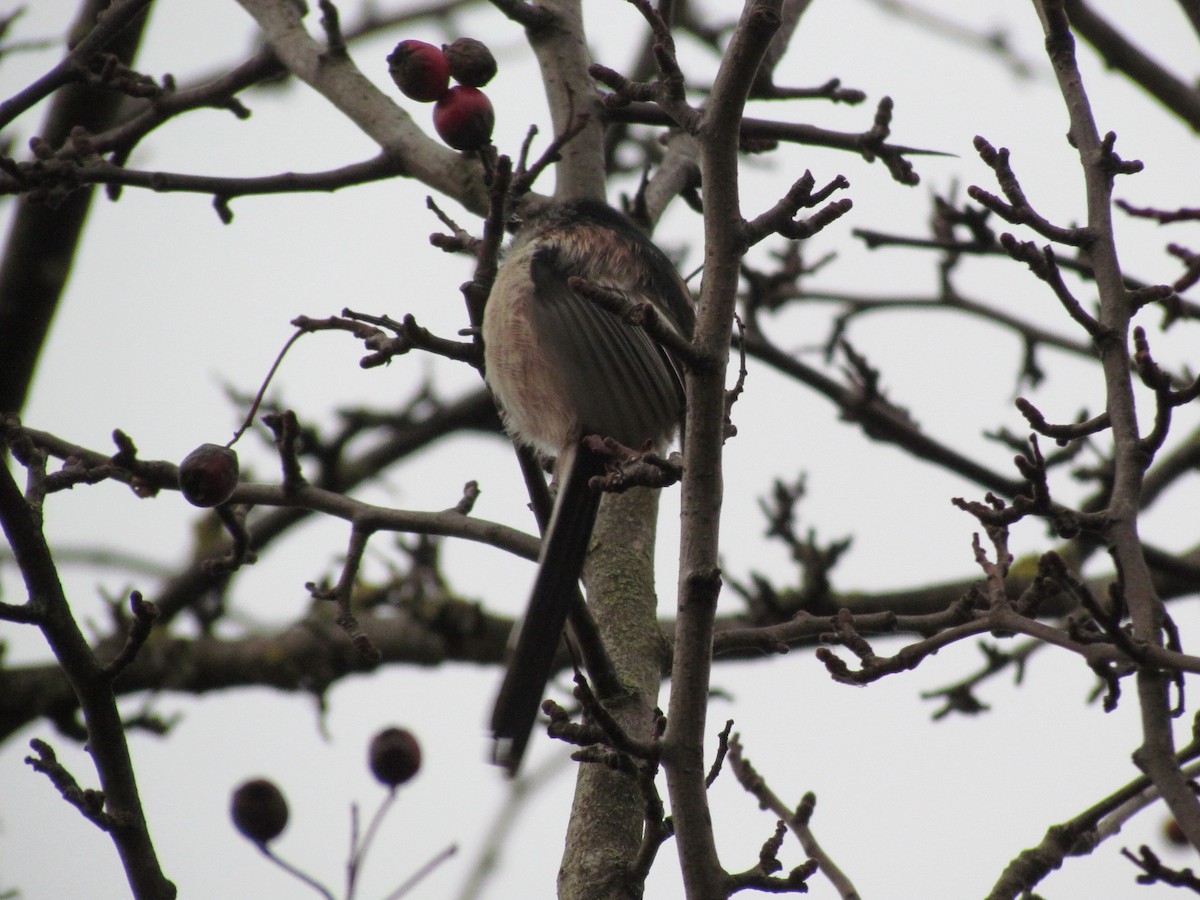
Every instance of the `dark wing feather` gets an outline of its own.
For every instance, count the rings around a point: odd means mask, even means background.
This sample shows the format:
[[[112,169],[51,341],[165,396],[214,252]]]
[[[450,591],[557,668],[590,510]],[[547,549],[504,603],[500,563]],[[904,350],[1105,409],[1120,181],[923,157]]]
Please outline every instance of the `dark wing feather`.
[[[551,247],[537,251],[530,263],[530,273],[536,289],[533,310],[539,333],[547,336],[547,346],[556,356],[557,367],[581,424],[581,436],[595,432],[635,448],[649,440],[659,444],[669,437],[679,419],[681,404],[677,375],[664,358],[661,349],[642,328],[628,323],[571,290],[567,278],[576,274],[586,278],[586,273],[571,272],[563,263],[562,256]]]

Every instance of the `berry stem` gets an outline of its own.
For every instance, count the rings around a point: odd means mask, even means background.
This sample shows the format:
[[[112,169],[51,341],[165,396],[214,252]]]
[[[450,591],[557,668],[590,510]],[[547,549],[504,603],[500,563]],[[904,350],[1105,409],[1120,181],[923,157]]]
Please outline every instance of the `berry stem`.
[[[280,351],[262,384],[243,423],[234,434],[232,438],[225,446],[230,449],[251,425],[265,395],[266,390],[281,364],[286,354],[297,340],[306,332],[302,330],[297,330]]]

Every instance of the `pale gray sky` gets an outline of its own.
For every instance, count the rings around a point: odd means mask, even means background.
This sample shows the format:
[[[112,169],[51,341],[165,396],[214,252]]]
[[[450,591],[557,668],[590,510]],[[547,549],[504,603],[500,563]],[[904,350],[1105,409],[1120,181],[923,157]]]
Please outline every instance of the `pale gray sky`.
[[[225,442],[241,418],[225,398],[224,385],[252,392],[289,334],[291,317],[335,315],[343,306],[417,319],[442,335],[466,325],[458,288],[469,269],[426,243],[438,224],[424,208],[422,185],[397,180],[320,196],[248,198],[233,202],[234,224],[222,226],[206,197],[125,191],[119,203],[99,200],[24,420],[101,451],[115,426],[131,434],[145,458],[180,459],[199,442]],[[1000,678],[981,692],[993,713],[932,724],[918,692],[950,683],[981,662],[973,644],[957,644],[910,675],[857,690],[834,684],[808,652],[716,670],[715,683],[736,699],[712,703],[710,732],[734,716],[750,759],[783,797],[817,792],[816,836],[868,898],[981,897],[1015,853],[1132,778],[1139,723],[1132,695],[1111,716],[1084,702],[1093,680],[1081,662],[1052,651],[1038,656],[1019,691]],[[387,823],[363,878],[362,898],[379,898],[451,842],[461,848],[413,897],[452,898],[466,879],[493,819],[512,801],[499,771],[485,764],[484,724],[499,672],[460,665],[425,671],[402,667],[344,681],[331,691],[323,738],[311,702],[262,690],[153,700],[156,712],[183,716],[168,739],[132,736],[144,802],[164,867],[184,897],[307,897],[311,892],[264,863],[227,822],[228,791],[245,778],[268,774],[289,794],[293,818],[277,850],[334,887],[342,884],[352,800],[368,815],[381,792],[364,768],[367,739],[389,723],[409,726],[422,742],[426,764]],[[763,210],[807,167],[821,183],[840,173],[850,179],[855,211],[812,241],[811,256],[838,251],[818,282],[829,289],[924,294],[936,289],[934,258],[895,250],[868,253],[849,234],[856,227],[923,233],[931,194],[995,184],[970,145],[976,133],[1013,150],[1012,160],[1035,207],[1063,224],[1084,216],[1081,180],[1031,4],[921,0],[925,8],[1006,30],[1035,77],[1021,81],[988,55],[949,43],[861,1],[814,4],[776,81],[809,86],[835,76],[871,95],[855,109],[811,102],[756,107],[753,113],[863,131],[881,95],[895,98],[894,141],[958,154],[917,160],[922,186],[902,188],[882,168],[847,155],[796,147],[744,165],[747,213]],[[981,491],[865,439],[823,400],[755,366],[735,414],[740,436],[729,443],[723,559],[735,579],[757,570],[782,583],[794,575],[783,548],[764,544],[758,502],[775,477],[809,473],[802,518],[827,540],[853,533],[856,542],[834,574],[839,590],[919,585],[972,574],[971,519],[948,500]],[[1009,334],[947,314],[870,317],[852,327],[853,343],[883,370],[887,390],[933,433],[1004,469],[1011,452],[980,437],[984,430],[1025,428],[1011,403],[1020,348]],[[370,141],[305,87],[248,94],[249,122],[215,110],[188,115],[145,142],[130,165],[172,171],[250,175],[329,168],[374,155]],[[0,751],[0,888],[19,887],[27,899],[128,896],[112,844],[21,762],[31,737],[47,738],[84,784],[94,783],[86,755],[40,721]],[[414,355],[369,372],[358,369],[359,347],[345,334],[306,336],[287,358],[275,388],[308,420],[328,423],[340,407],[392,405],[432,376],[445,396],[474,383],[474,372]],[[1081,49],[1084,71],[1101,129],[1117,131],[1121,155],[1146,161],[1146,173],[1120,182],[1116,195],[1144,205],[1195,205],[1195,138]],[[187,558],[196,514],[175,494],[144,502],[108,483],[50,498],[46,527],[63,546],[111,543],[170,564]],[[477,515],[530,528],[517,470],[500,441],[462,440],[437,446],[362,495],[409,509],[447,508],[469,478],[482,482]],[[460,17],[451,35],[417,29],[353,48],[361,69],[390,90],[384,58],[398,38],[487,40],[501,62],[490,96],[497,110],[497,145],[514,154],[531,120],[547,125],[519,30],[489,10]],[[235,3],[157,2],[139,69],[181,79],[239,59],[253,41],[252,22]],[[292,621],[308,603],[303,584],[334,571],[348,535],[342,522],[313,522],[238,579],[237,609],[264,624]],[[487,897],[551,896],[571,793],[570,766],[561,766],[515,821]],[[1088,859],[1073,860],[1042,885],[1052,898],[1166,896],[1166,888],[1138,888],[1119,848],[1155,840],[1164,814],[1154,809]],[[519,612],[534,570],[493,550],[449,542],[443,556],[455,589],[496,609]],[[959,288],[1078,339],[1058,304],[1029,273],[1006,261],[967,266]],[[748,869],[775,823],[725,774],[711,796],[724,865]],[[1051,383],[1029,396],[1060,420],[1102,405],[1100,373],[1045,350]],[[1187,79],[1196,77],[1195,41],[1173,3],[1140,4],[1134,33]],[[1123,264],[1148,282],[1177,275],[1161,246],[1170,239],[1200,247],[1196,226],[1170,231],[1121,221]],[[596,59],[622,71],[642,23],[624,2],[588,2]],[[1144,537],[1172,550],[1195,543],[1196,479],[1143,525]],[[122,573],[63,570],[80,618],[104,621],[98,596],[154,587]],[[777,316],[775,337],[788,349],[815,348],[827,337],[828,316],[808,311]],[[664,611],[674,599],[676,497],[664,500],[658,569]],[[27,37],[59,34],[73,4],[33,3],[17,27]],[[0,79],[6,96],[54,62],[54,52],[4,59]],[[0,623],[11,664],[46,658],[40,638],[27,627]],[[681,897],[673,845],[665,846],[649,883],[647,897]],[[696,217],[672,209],[656,236],[668,250],[696,240]],[[243,439],[242,463],[264,480],[277,477],[271,453]],[[1180,363],[1195,339],[1184,327],[1154,347],[1156,358]],[[1041,527],[1029,523],[1012,536],[1017,555],[1049,547]],[[536,771],[567,750],[536,738],[526,769]],[[377,536],[368,572],[383,573],[392,544]],[[702,51],[683,44],[693,73],[712,73]],[[2,570],[5,598],[21,597],[18,577]],[[18,123],[22,142],[36,131],[36,112]],[[781,854],[789,867],[804,858],[794,841]],[[814,877],[810,897],[833,897],[829,885]],[[1196,427],[1196,413],[1180,414],[1179,434]],[[428,126],[428,110],[403,101]],[[1063,482],[1063,500],[1082,495]]]

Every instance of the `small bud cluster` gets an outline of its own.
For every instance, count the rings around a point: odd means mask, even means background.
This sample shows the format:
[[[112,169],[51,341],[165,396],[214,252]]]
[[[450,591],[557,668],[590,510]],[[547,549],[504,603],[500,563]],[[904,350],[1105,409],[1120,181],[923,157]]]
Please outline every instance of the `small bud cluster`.
[[[436,132],[448,146],[461,151],[478,150],[490,142],[495,119],[494,110],[487,96],[479,89],[490,81],[497,71],[496,61],[487,46],[473,38],[461,38],[439,49],[431,44],[416,40],[401,41],[387,59],[392,79],[404,95],[420,102],[434,102],[433,122]],[[459,83],[451,87],[450,79]]]

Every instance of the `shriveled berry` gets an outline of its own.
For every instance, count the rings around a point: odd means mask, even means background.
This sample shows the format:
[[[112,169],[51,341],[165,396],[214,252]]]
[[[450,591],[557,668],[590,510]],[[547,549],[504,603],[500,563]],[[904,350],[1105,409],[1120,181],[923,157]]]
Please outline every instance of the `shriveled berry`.
[[[387,59],[390,75],[403,94],[420,102],[433,102],[442,97],[449,88],[450,66],[441,49],[431,44],[417,40],[405,40],[398,43]]]
[[[475,150],[487,144],[490,140],[494,124],[494,110],[486,95],[476,88],[467,86],[454,86],[436,103],[433,113],[433,123],[438,134],[447,145],[461,151]]]
[[[378,733],[369,744],[368,759],[370,769],[375,778],[387,787],[396,787],[410,780],[419,771],[421,760],[421,751],[415,736],[407,730],[395,727],[389,727]]]
[[[463,37],[441,48],[448,64],[451,77],[464,86],[482,87],[494,77],[497,71],[496,60],[486,45],[476,39]]]
[[[279,836],[287,825],[289,814],[287,802],[279,788],[267,779],[253,779],[242,784],[232,794],[230,812],[235,827],[248,839],[256,844],[265,845]]]
[[[239,466],[236,452],[230,448],[206,442],[188,454],[180,464],[178,474],[180,490],[189,503],[199,507],[216,507],[227,501],[237,486],[239,475]]]

